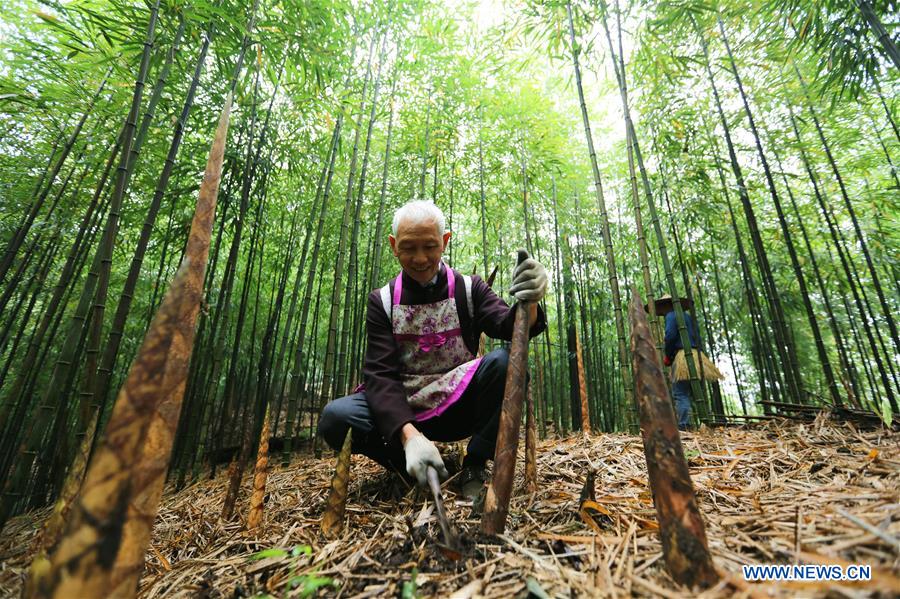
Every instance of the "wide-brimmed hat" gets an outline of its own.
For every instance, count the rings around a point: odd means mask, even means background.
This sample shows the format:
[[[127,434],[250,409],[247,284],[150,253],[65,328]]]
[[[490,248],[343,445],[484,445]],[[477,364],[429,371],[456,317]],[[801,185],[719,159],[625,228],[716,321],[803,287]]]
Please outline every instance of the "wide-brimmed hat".
[[[673,299],[670,294],[665,294],[653,302],[657,316],[662,316],[674,310],[674,304]],[[693,302],[687,298],[679,298],[683,310],[691,310],[693,307]],[[649,304],[645,304],[644,307],[646,312],[650,313]]]

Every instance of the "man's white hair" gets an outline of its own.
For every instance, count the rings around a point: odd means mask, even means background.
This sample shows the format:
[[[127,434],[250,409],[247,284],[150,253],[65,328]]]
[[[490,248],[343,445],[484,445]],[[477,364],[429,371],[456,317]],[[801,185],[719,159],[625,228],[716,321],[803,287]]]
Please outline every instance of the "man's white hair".
[[[446,221],[443,213],[438,206],[429,200],[413,200],[408,202],[396,210],[393,217],[392,226],[393,235],[396,236],[401,221],[407,221],[411,224],[418,224],[432,222],[436,223],[439,235],[443,236],[445,232]]]

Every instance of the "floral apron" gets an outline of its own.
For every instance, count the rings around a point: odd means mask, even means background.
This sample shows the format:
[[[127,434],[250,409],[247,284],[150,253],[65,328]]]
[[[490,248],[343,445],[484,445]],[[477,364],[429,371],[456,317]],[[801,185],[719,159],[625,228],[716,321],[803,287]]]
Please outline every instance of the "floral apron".
[[[440,415],[458,400],[468,386],[481,361],[468,349],[463,340],[455,296],[455,274],[447,265],[448,298],[434,303],[417,305],[402,305],[402,273],[395,279],[391,312],[393,334],[399,348],[401,380],[407,393],[408,402],[415,412],[415,420],[420,422]]]

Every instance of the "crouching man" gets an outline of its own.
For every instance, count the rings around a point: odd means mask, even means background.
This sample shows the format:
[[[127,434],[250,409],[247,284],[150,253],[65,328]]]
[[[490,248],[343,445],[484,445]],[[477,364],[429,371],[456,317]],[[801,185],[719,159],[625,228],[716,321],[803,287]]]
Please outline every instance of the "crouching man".
[[[497,349],[480,358],[476,356],[481,332],[496,339],[511,340],[516,311],[499,298],[480,277],[457,274],[441,260],[452,233],[446,230],[442,211],[430,201],[411,201],[395,211],[389,244],[401,268],[400,274],[369,295],[367,310],[367,348],[363,372],[365,389],[333,401],[324,408],[319,423],[319,432],[330,446],[339,451],[348,428],[353,428],[352,452],[368,456],[392,472],[406,473],[421,485],[427,485],[426,470],[432,465],[443,478],[448,474],[435,442],[469,440],[458,485],[466,497],[475,498],[485,483],[485,464],[494,454],[508,361],[508,349]],[[515,268],[510,291],[518,301],[529,301],[530,336],[534,337],[546,328],[545,316],[536,303],[544,297],[548,279],[545,267],[530,257]]]

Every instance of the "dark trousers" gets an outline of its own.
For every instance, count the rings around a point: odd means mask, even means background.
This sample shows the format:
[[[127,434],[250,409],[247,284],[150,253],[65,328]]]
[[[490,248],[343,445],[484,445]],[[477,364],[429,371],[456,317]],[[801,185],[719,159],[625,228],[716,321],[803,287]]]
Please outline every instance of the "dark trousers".
[[[677,422],[679,430],[689,430],[691,423],[691,382],[687,380],[673,382],[672,387],[672,392],[674,399]]]
[[[461,397],[441,415],[421,422],[413,422],[414,426],[430,440],[442,442],[457,441],[471,437],[467,447],[467,454],[477,461],[493,460],[509,355],[507,350],[501,348],[486,354],[482,359],[471,381]],[[405,473],[405,455],[401,446],[396,440],[384,440],[376,428],[364,391],[331,401],[323,410],[318,426],[319,433],[332,448],[340,450],[348,427],[353,427],[352,452],[365,455],[388,469]]]

